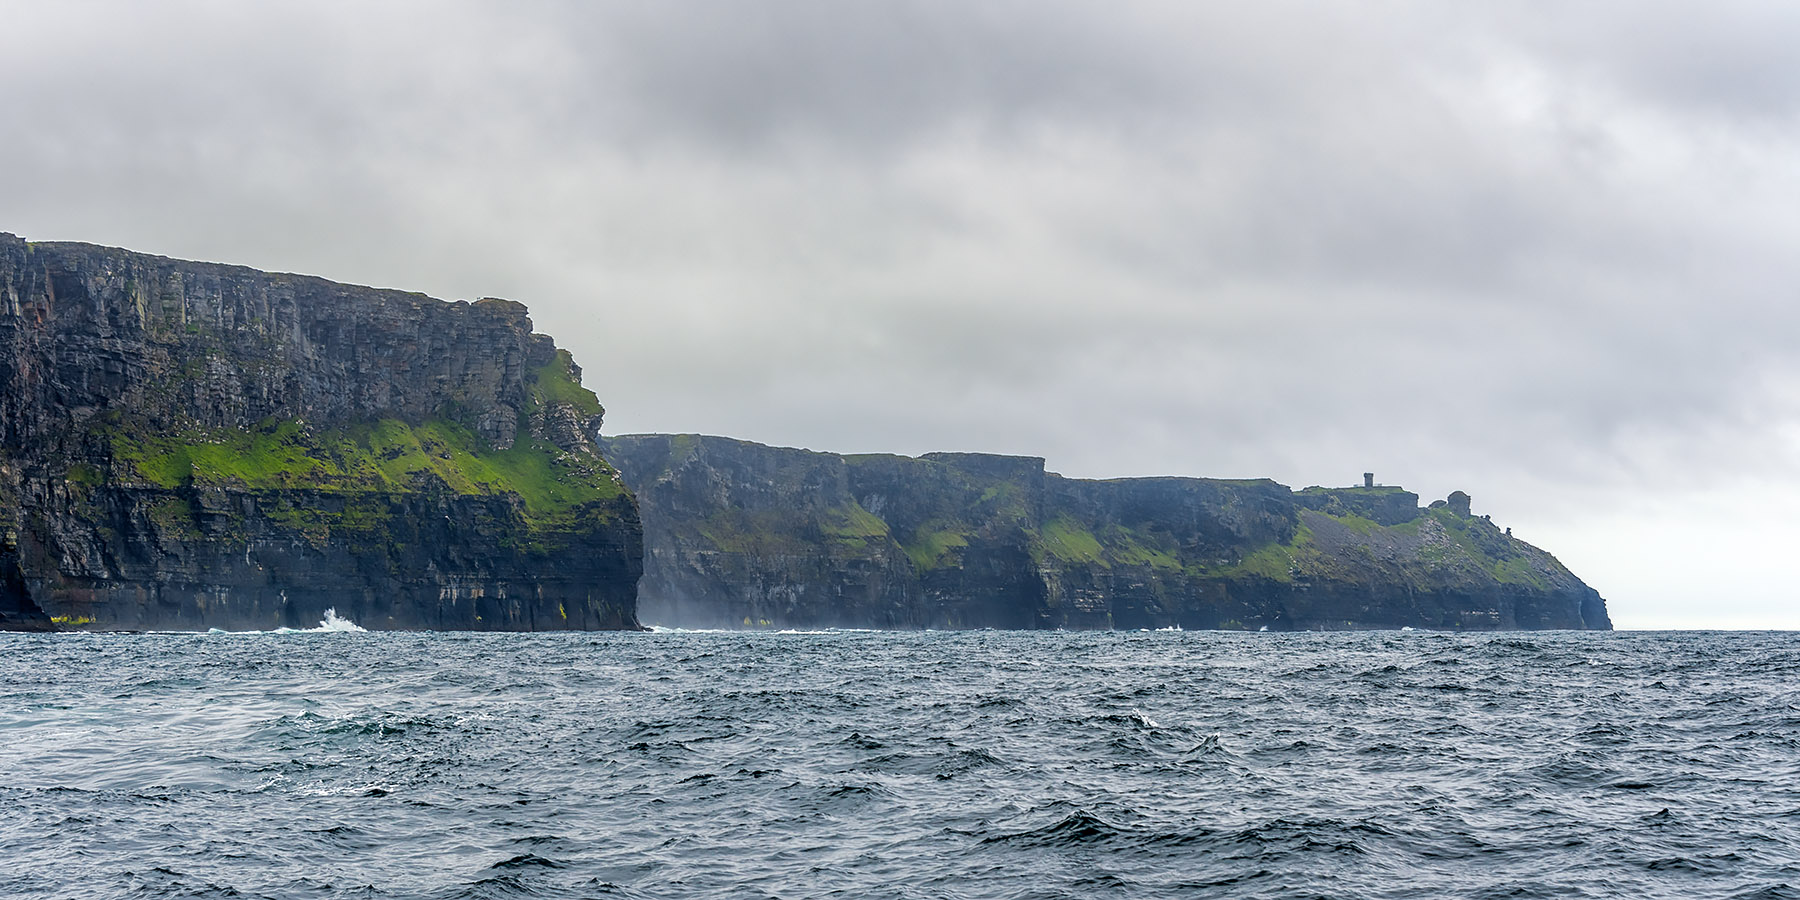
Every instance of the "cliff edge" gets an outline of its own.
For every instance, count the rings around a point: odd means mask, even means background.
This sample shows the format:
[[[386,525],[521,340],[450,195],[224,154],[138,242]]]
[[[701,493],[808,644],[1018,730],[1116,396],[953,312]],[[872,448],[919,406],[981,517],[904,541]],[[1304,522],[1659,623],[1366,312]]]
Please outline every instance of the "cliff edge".
[[[1470,513],[1465,500],[1420,508],[1418,495],[1390,486],[1290,489],[1273,481],[1182,478],[1070,479],[1045,471],[1043,459],[959,453],[842,456],[697,435],[629,435],[605,439],[605,451],[641,500],[647,557],[638,601],[644,621],[663,625],[738,628],[1148,628],[1310,630],[1401,628],[1460,630],[1611,628],[1603,599],[1551,556]]]
[[[567,353],[533,330],[525,306],[502,299],[447,303],[421,295],[69,243],[31,243],[0,233],[0,629],[234,629],[314,626],[330,608],[370,629],[578,630],[636,628],[635,585],[641,571],[641,531],[635,501],[595,446],[602,408]]]

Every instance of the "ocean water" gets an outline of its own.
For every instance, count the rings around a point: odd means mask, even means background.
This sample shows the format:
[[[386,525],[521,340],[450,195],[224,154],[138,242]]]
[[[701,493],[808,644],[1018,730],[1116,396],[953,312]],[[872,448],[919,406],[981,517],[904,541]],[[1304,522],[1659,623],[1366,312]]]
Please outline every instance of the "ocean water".
[[[274,634],[0,636],[0,897],[227,898],[1049,898],[1800,897],[1800,635],[1783,633],[1243,634],[1208,633],[362,634],[340,621],[327,631]]]

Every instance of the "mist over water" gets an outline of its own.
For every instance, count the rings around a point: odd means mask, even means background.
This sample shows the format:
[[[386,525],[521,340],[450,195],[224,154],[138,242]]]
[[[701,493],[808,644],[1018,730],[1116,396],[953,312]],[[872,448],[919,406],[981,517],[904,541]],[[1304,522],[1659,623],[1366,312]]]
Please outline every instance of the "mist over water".
[[[0,636],[0,897],[897,897],[1795,897],[1800,883],[1800,637],[1788,633],[1242,634],[1202,633],[390,634],[327,630],[281,634]]]

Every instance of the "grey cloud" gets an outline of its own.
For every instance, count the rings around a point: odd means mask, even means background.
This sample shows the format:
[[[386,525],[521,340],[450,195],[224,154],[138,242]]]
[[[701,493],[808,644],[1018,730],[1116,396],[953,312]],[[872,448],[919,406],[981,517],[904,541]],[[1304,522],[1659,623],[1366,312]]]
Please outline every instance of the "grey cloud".
[[[612,7],[595,16],[586,8],[572,10],[590,80],[582,86],[581,111],[601,126],[613,125],[629,139],[646,130],[699,141],[759,144],[797,137],[853,145],[857,151],[903,146],[926,134],[967,119],[989,127],[1056,114],[1141,105],[1168,91],[1162,80],[1129,66],[1103,46],[1114,29],[1106,16],[1047,16],[1032,4],[975,4],[963,7],[929,4],[858,5],[823,2],[712,6],[689,15],[672,15],[658,4]]]
[[[10,86],[0,149],[0,227],[39,239],[82,239],[466,297],[512,295],[579,357],[618,430],[698,430],[840,450],[980,449],[1039,454],[1070,474],[1268,474],[1296,483],[1347,481],[1369,466],[1435,494],[1464,487],[1504,509],[1567,514],[1673,479],[1698,490],[1745,475],[1800,481],[1785,425],[1800,420],[1796,237],[1795,14],[1764,4],[1124,3],[851,4],[795,0],[752,4],[9,4],[2,11],[0,82]]]
[[[1533,52],[1560,60],[1573,77],[1612,86],[1652,104],[1705,119],[1791,120],[1800,106],[1800,62],[1791,51],[1800,35],[1800,11],[1786,5],[1733,0],[1705,5],[1661,0],[1657,2],[1539,3],[1502,5],[1493,23]]]

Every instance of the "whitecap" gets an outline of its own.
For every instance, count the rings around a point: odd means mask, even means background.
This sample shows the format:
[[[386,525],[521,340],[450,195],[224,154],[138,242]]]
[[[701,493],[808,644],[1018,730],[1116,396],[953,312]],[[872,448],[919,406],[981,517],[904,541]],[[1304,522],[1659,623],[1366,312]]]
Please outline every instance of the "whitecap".
[[[334,608],[328,608],[316,631],[335,632],[366,632],[366,630],[349,619],[339,617]]]
[[[338,616],[334,608],[328,608],[320,622],[318,627],[303,629],[297,629],[284,627],[276,629],[271,633],[278,634],[331,633],[366,633],[367,629],[358,625],[352,620]]]

